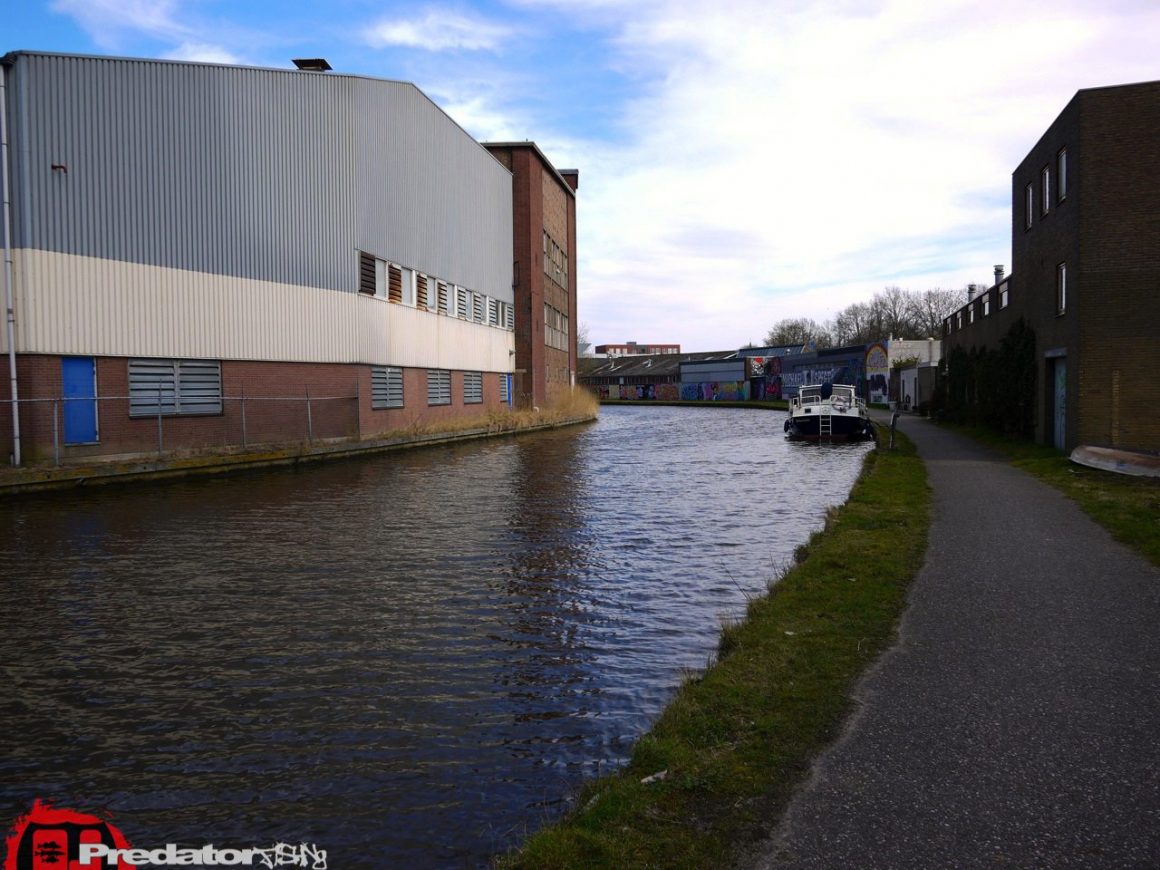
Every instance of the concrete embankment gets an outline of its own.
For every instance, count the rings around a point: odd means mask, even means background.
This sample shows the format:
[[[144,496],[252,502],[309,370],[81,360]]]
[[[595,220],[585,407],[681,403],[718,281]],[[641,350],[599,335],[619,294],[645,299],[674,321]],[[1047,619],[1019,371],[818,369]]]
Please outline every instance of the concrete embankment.
[[[250,469],[297,465],[306,463],[344,459],[394,451],[447,445],[489,438],[523,434],[575,425],[596,420],[594,414],[508,427],[482,427],[447,432],[409,433],[381,439],[356,441],[347,439],[262,446],[254,449],[225,449],[178,455],[127,455],[67,462],[60,465],[42,464],[0,468],[0,496],[114,483],[133,482],[199,475],[218,474]]]

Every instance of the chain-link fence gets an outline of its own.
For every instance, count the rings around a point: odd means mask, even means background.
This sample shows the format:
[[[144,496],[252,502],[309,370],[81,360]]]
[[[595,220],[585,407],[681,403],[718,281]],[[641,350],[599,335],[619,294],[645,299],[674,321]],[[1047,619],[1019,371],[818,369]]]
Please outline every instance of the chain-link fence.
[[[30,462],[50,461],[57,465],[72,459],[127,454],[150,454],[165,457],[211,449],[249,450],[266,446],[358,437],[360,433],[360,399],[358,395],[312,395],[308,388],[299,396],[222,396],[214,412],[182,413],[170,394],[159,393],[158,397],[127,396],[23,398],[18,401],[22,460]],[[0,401],[0,444],[7,455],[13,452],[11,400]]]

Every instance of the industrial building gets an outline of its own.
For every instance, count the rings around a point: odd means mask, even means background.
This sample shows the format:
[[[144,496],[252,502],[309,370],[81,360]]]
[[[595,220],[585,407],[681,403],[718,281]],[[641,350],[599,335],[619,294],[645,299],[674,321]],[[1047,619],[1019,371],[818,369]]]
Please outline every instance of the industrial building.
[[[134,453],[334,438],[362,438],[498,409],[511,401],[516,356],[513,257],[513,174],[412,84],[329,72],[325,62],[294,70],[22,52],[0,58],[3,159],[5,289],[11,313],[2,341],[9,372],[0,393],[0,451],[16,460]],[[574,263],[574,220],[564,234]],[[568,312],[574,325],[574,281]]]
[[[519,407],[542,407],[563,390],[570,390],[576,385],[578,316],[577,312],[576,203],[579,175],[576,169],[557,170],[533,142],[484,143],[489,152],[512,173],[513,197],[512,221],[514,245],[515,340],[514,401]]]
[[[1067,451],[1081,445],[1139,451],[1160,451],[1160,387],[1154,370],[1160,323],[1160,81],[1078,91],[1012,174],[1012,273],[1007,275],[997,266],[994,285],[976,293],[944,322],[944,338],[952,403],[997,407],[1002,415],[1027,417],[1015,430]],[[1026,372],[1011,365],[1021,359],[1019,347],[1029,359]]]

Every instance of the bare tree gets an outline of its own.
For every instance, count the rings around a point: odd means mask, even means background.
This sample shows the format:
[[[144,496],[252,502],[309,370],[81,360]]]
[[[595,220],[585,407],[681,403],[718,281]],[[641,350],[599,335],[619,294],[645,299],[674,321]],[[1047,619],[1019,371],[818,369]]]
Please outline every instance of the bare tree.
[[[830,347],[833,341],[825,327],[808,318],[798,318],[796,319],[784,319],[776,323],[765,338],[766,346],[806,345],[811,342],[815,342],[817,347]]]
[[[587,354],[592,345],[589,337],[590,333],[588,324],[583,322],[579,324],[576,336],[577,346],[577,355],[580,356]]]
[[[916,338],[939,337],[942,333],[942,324],[945,319],[965,302],[965,294],[961,291],[934,288],[914,294],[914,319],[917,332]]]
[[[880,335],[879,315],[869,303],[853,303],[836,316],[832,330],[835,342],[840,345],[864,344],[878,339]]]
[[[910,317],[912,302],[909,294],[897,286],[888,286],[881,292],[874,295],[871,305],[877,310],[877,319],[881,333],[879,338],[910,338],[913,331]]]

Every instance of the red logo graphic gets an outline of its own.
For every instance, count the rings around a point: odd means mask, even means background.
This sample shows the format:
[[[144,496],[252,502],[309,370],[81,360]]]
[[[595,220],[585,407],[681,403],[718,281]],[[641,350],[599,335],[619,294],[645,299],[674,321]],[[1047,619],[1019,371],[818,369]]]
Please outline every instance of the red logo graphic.
[[[57,809],[47,802],[36,800],[27,814],[17,819],[7,838],[7,852],[2,870],[131,870],[129,863],[96,860],[86,865],[79,864],[81,844],[102,844],[111,848],[128,849],[130,844],[116,827],[98,817],[64,809]]]

